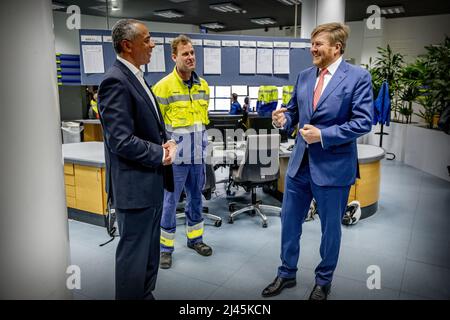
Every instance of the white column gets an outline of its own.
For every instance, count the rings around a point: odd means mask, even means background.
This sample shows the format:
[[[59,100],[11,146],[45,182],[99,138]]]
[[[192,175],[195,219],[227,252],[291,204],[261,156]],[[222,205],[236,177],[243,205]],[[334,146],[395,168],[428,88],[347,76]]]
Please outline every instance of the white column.
[[[316,26],[317,25],[316,21],[317,15],[317,0],[303,0],[301,6],[301,38],[309,39],[312,31]]]
[[[0,57],[2,76],[0,94],[1,100],[0,133],[1,156],[0,175],[1,187],[0,210],[0,299],[64,299],[72,297],[66,288],[67,270],[69,259],[69,247],[67,210],[65,204],[63,166],[61,142],[59,106],[56,76],[55,51],[51,0],[16,0],[2,2],[0,17],[0,37],[3,44]]]
[[[317,0],[317,25],[325,23],[336,22],[340,22],[344,23],[345,19],[345,0]]]

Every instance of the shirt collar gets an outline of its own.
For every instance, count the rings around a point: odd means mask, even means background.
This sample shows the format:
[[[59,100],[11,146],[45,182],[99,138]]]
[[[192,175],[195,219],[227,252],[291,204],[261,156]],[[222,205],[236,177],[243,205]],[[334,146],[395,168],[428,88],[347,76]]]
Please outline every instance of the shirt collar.
[[[118,60],[124,64],[124,65],[128,67],[133,74],[142,78],[143,77],[143,73],[140,69],[135,67],[133,64],[119,56],[117,56],[117,60]]]
[[[337,60],[327,67],[328,73],[332,75],[330,76],[333,76],[343,59],[341,55]],[[323,69],[320,69],[319,74],[320,72]]]

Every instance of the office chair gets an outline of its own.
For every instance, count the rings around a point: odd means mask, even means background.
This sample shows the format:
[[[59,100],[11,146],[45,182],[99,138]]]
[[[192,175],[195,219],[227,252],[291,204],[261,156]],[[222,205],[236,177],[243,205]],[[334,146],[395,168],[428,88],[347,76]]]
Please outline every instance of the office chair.
[[[206,200],[210,200],[212,195],[216,188],[216,184],[215,173],[212,164],[206,164],[205,186],[202,191],[203,196]],[[214,226],[220,227],[222,223],[222,218],[216,215],[209,213],[209,207],[203,207],[203,216],[210,219],[214,222]],[[176,218],[185,218],[184,208],[177,208]]]
[[[236,216],[244,212],[250,211],[254,214],[256,213],[262,218],[262,227],[267,228],[267,217],[260,209],[266,209],[275,211],[280,215],[281,208],[269,205],[263,205],[260,200],[256,200],[256,188],[267,186],[272,187],[279,177],[279,154],[280,134],[262,134],[260,135],[248,135],[244,159],[236,168],[232,168],[232,177],[234,185],[241,186],[247,191],[251,191],[251,204],[246,207],[236,211],[234,202],[229,204],[229,209],[230,213],[228,222],[233,223]]]

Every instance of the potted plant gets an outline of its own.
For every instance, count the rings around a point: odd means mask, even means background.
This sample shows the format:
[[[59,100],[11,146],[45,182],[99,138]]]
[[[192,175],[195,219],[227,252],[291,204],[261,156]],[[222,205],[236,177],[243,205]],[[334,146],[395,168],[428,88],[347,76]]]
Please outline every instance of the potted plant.
[[[428,125],[429,128],[433,128],[440,114],[444,108],[450,104],[450,39],[447,35],[443,43],[436,45],[426,46],[427,53],[418,57],[416,65],[420,72],[419,76],[422,87],[420,90],[421,93],[416,101],[421,105],[423,109],[416,113],[419,117],[423,118]]]
[[[377,96],[383,82],[383,81],[387,81],[389,89],[389,93],[391,101],[391,108],[394,112],[394,121],[399,121],[398,117],[401,105],[401,101],[399,96],[401,85],[402,70],[404,66],[404,57],[402,54],[393,52],[389,45],[385,48],[377,47],[379,56],[375,60],[373,66],[369,66],[369,71],[372,77],[372,82],[374,93],[374,98]]]

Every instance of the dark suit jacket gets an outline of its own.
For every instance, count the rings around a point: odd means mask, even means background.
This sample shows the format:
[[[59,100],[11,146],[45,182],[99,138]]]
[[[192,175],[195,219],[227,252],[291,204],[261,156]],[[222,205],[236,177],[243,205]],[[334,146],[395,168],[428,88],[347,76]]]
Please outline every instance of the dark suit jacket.
[[[351,65],[342,61],[323,92],[319,100],[315,112],[313,108],[313,95],[318,69],[314,67],[308,68],[299,74],[293,95],[287,106],[288,111],[285,113],[287,121],[285,127],[287,131],[298,123],[300,129],[307,123],[321,129],[323,148],[320,142],[309,145],[309,165],[311,177],[315,184],[321,186],[348,186],[354,184],[357,173],[357,152],[356,139],[370,131],[372,126],[373,101],[371,79],[370,74],[363,68]],[[293,178],[299,170],[306,146],[305,140],[299,134],[288,165],[287,174]]]
[[[100,118],[104,135],[106,167],[106,191],[111,198],[114,207],[126,209],[141,208],[163,205],[163,186],[173,191],[173,183],[172,166],[162,166],[163,152],[162,144],[167,141],[168,137],[159,107],[153,105],[148,95],[135,75],[122,63],[116,60],[112,67],[107,72],[99,88],[98,95]],[[160,115],[158,120],[157,111]]]

